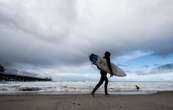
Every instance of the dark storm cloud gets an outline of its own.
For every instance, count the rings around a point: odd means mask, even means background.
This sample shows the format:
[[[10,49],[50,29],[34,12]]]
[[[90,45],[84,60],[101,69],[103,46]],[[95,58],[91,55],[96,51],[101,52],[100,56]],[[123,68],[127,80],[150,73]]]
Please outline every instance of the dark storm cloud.
[[[94,52],[100,55],[104,53],[105,50],[111,51],[114,57],[138,50],[146,52],[153,52],[160,55],[166,55],[173,52],[172,42],[173,40],[173,34],[172,30],[173,26],[173,17],[172,13],[173,7],[173,1],[169,0],[153,0],[155,1],[145,0],[140,1],[136,0],[131,1],[125,0],[87,0],[38,0],[1,0],[0,3],[0,62],[4,64],[12,64],[19,63],[43,66],[44,65],[55,65],[59,66],[74,65],[79,65],[88,62],[88,55],[93,52]]]
[[[25,0],[21,1],[17,0],[12,1],[10,0],[5,0],[0,2],[0,31],[1,35],[0,40],[0,45],[1,43],[0,49],[1,53],[0,58],[1,62],[6,63],[18,63],[43,64],[49,64],[53,63],[58,59],[62,59],[63,50],[64,46],[60,46],[57,44],[70,35],[70,29],[76,21],[75,1],[72,2],[67,0],[51,1],[44,0],[40,1],[36,1],[32,0],[28,2]],[[41,1],[42,5],[39,5]],[[58,61],[61,62],[63,61]]]

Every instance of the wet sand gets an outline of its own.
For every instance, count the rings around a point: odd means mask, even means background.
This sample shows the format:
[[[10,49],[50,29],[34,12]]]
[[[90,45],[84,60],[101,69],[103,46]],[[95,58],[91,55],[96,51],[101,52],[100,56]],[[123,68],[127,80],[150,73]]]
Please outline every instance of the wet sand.
[[[143,95],[111,95],[107,96],[100,94],[93,97],[90,95],[26,95],[12,96],[8,95],[0,96],[0,110],[173,110],[173,92],[160,92],[162,93]]]

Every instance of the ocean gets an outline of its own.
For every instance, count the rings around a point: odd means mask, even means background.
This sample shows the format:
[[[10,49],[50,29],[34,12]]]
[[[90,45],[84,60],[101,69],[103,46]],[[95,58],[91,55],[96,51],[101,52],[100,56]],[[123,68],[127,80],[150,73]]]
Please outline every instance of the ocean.
[[[4,81],[6,82],[0,82],[0,95],[4,95],[28,94],[47,94],[51,95],[66,94],[90,94],[90,93],[97,83],[96,81],[58,81],[52,82],[54,81],[46,82],[16,82],[12,81],[8,82]],[[110,94],[148,94],[155,93],[161,91],[172,91],[173,89],[173,81],[110,81],[108,86],[108,90]],[[95,93],[104,94],[104,83],[98,90],[98,91]],[[135,89],[137,84],[140,88],[139,90]]]

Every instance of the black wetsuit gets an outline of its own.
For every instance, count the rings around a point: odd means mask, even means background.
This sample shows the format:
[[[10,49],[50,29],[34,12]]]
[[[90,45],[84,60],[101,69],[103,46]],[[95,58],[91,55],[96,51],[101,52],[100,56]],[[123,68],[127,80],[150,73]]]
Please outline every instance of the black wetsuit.
[[[107,89],[108,83],[108,79],[106,75],[107,75],[107,72],[106,72],[102,70],[100,70],[101,77],[100,80],[93,90],[92,93],[93,95],[95,92],[103,83],[105,80],[105,86],[104,87],[105,91],[105,95],[108,95]],[[107,56],[103,57],[107,60],[108,68],[109,66],[110,71],[112,71],[112,69],[110,65],[110,57],[105,57]]]

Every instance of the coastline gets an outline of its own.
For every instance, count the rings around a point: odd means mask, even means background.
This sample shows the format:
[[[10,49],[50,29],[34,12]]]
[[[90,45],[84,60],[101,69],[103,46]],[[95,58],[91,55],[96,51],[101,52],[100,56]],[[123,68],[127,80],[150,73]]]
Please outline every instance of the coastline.
[[[159,92],[154,94],[136,95],[112,95],[106,96],[102,94],[96,94],[95,97],[90,96],[92,95],[86,94],[77,94],[52,95],[39,95],[35,94],[19,95],[0,95],[0,108],[3,110],[70,110],[106,110],[156,110],[173,110],[173,103],[172,105],[173,99],[173,91],[165,91],[163,92]]]

